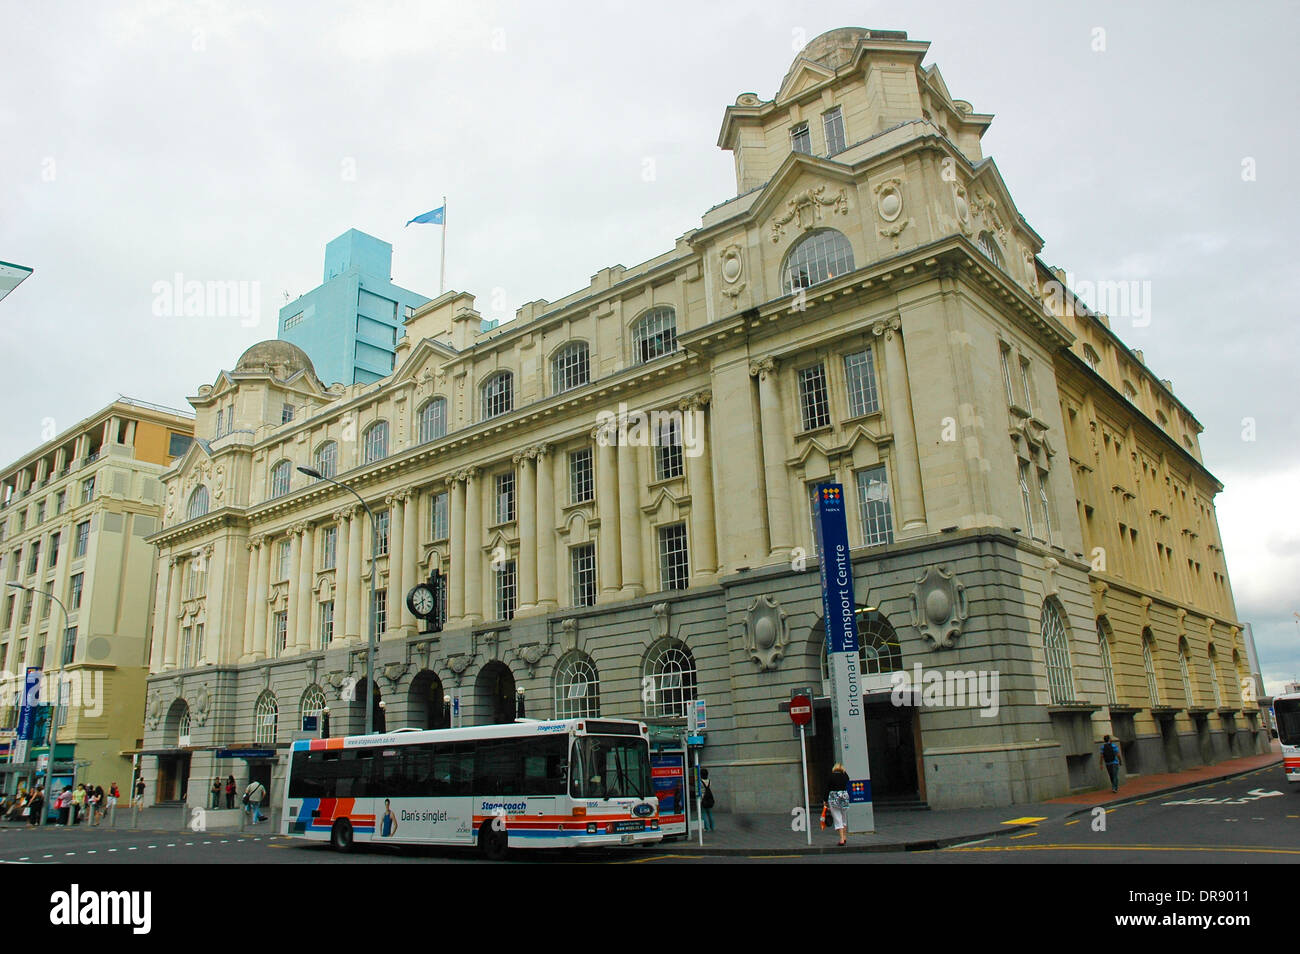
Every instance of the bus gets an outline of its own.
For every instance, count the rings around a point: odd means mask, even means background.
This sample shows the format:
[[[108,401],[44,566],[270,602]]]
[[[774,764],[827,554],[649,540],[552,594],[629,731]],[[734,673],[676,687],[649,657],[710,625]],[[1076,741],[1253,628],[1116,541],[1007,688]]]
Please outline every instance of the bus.
[[[1273,701],[1274,715],[1283,754],[1284,774],[1289,783],[1300,784],[1300,692],[1292,692],[1276,696]]]
[[[608,719],[568,719],[433,730],[402,729],[384,734],[294,741],[284,793],[281,834],[330,843],[336,850],[348,851],[355,843],[477,846],[489,859],[500,860],[513,848],[562,848],[652,844],[663,839],[649,763],[648,727],[642,722]]]

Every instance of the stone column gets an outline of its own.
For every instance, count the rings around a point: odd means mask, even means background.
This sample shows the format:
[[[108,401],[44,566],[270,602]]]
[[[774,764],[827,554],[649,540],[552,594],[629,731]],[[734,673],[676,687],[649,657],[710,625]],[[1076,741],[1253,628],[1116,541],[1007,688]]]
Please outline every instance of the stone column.
[[[342,639],[347,635],[346,618],[349,606],[348,593],[348,577],[350,570],[350,542],[349,511],[353,508],[342,508],[332,513],[337,522],[334,585],[332,591],[334,602],[334,626],[331,642]]]
[[[253,609],[254,641],[253,655],[255,660],[266,658],[268,654],[268,602],[270,581],[272,540],[264,536],[259,547],[256,590]]]
[[[284,648],[273,655],[288,656],[294,652],[298,642],[297,627],[300,605],[303,600],[301,588],[300,566],[302,562],[301,555],[301,525],[293,525],[289,531],[289,564],[287,579],[286,633]]]
[[[418,629],[417,621],[410,613],[406,605],[406,593],[420,581],[419,562],[421,535],[421,526],[428,526],[427,521],[421,521],[422,497],[418,489],[411,489],[406,492],[404,511],[404,522],[403,545],[400,555],[404,591],[396,595],[396,603],[390,595],[390,615],[402,625],[408,625]]]
[[[550,446],[543,443],[536,448],[537,483],[536,492],[537,534],[537,571],[538,579],[537,596],[539,612],[549,612],[557,607],[557,578],[558,568],[556,562],[554,468],[556,455],[552,454]]]
[[[406,508],[405,494],[399,491],[384,497],[389,507],[389,533],[387,595],[386,630],[394,631],[401,625],[405,590],[408,585],[402,574],[402,555],[405,544],[405,528],[404,513]]]
[[[166,632],[165,623],[169,569],[169,559],[159,553],[155,565],[155,588],[150,656],[150,674],[161,672],[164,657]],[[0,667],[4,667],[7,661],[0,658]],[[15,617],[17,616],[17,600],[16,602]],[[62,592],[56,590],[62,599]],[[68,562],[72,561],[69,553]]]
[[[465,543],[465,483],[462,475],[458,474],[446,481],[450,492],[449,532],[450,536],[449,559],[449,572],[447,582],[447,625],[460,620],[464,614],[464,585],[466,548]]]
[[[518,584],[516,616],[532,615],[536,612],[538,563],[537,554],[536,468],[537,462],[536,449],[530,448],[514,456],[518,478],[517,508],[519,540]]]
[[[177,664],[177,645],[179,634],[179,625],[178,621],[181,605],[181,592],[182,566],[181,559],[173,555],[169,561],[168,597],[165,622],[166,626],[166,638],[163,663],[165,670],[175,669]]]
[[[314,579],[315,529],[307,524],[300,524],[294,528],[301,538],[299,549],[299,566],[298,601],[295,605],[296,613],[296,621],[290,643],[296,653],[307,652],[313,643],[311,628],[314,609],[316,602],[313,584]]]
[[[872,327],[873,335],[884,340],[885,369],[889,404],[887,412],[888,422],[893,434],[898,486],[894,488],[894,496],[898,503],[901,527],[900,534],[923,533],[927,530],[922,492],[921,471],[902,335],[900,318],[896,316],[887,320],[876,322]]]
[[[262,536],[251,536],[246,545],[249,555],[245,589],[247,595],[243,634],[243,651],[239,662],[248,662],[256,659],[255,625],[257,602],[257,579],[261,561],[261,552],[263,541]]]
[[[477,468],[470,468],[462,472],[465,482],[465,550],[462,558],[464,565],[464,617],[471,623],[481,621],[483,617],[482,602],[482,541],[481,537],[482,503],[477,476]]]
[[[228,558],[228,542],[223,538],[219,538],[213,543],[204,545],[201,556],[205,562],[204,599],[207,610],[203,643],[200,648],[200,665],[215,665],[222,662],[220,645],[223,615],[217,614],[225,608],[224,589],[225,564]]]
[[[363,622],[368,627],[368,613],[363,602],[362,572],[364,547],[363,525],[368,528],[370,519],[363,509],[357,507],[351,509],[350,530],[349,563],[347,574],[347,611],[345,636],[350,643],[364,642],[368,635],[368,629],[363,636],[362,631]]]
[[[621,572],[621,584],[620,597],[633,598],[644,594],[645,590],[642,572],[641,522],[639,508],[639,491],[642,483],[640,471],[640,450],[627,442],[620,442],[616,452],[618,473],[619,537]],[[662,435],[655,434],[656,440]]]
[[[715,582],[717,566],[717,546],[712,471],[712,459],[709,435],[709,419],[706,412],[711,396],[706,390],[683,400],[679,406],[684,416],[683,426],[688,486],[691,499],[691,562],[694,567],[693,582],[706,585]]]
[[[783,410],[777,388],[778,364],[775,359],[768,357],[751,362],[750,372],[759,382],[762,445],[763,451],[769,538],[769,556],[784,559],[788,556],[793,542],[793,529],[788,474],[785,459],[787,448]]]
[[[599,520],[597,547],[599,586],[597,603],[606,603],[618,598],[618,592],[621,585],[621,545],[619,539],[618,488],[615,444],[618,438],[616,427],[597,427],[592,433],[596,446],[596,513]]]

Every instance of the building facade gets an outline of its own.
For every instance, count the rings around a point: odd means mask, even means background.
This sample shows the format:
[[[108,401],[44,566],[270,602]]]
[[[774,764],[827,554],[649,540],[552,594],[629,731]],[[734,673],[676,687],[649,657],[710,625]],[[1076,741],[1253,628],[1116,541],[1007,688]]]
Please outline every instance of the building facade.
[[[323,387],[306,355],[280,341],[257,344],[192,398],[200,439],[170,472],[164,520],[146,734],[166,794],[176,773],[263,778],[280,795],[286,745],[329,717],[332,734],[361,731],[367,704],[386,727],[445,725],[447,698],[459,699],[467,723],[600,713],[680,726],[692,700],[709,705],[704,757],[725,810],[783,812],[802,802],[799,743],[780,707],[796,686],[820,689],[812,753],[814,798],[831,766],[823,618],[810,493],[826,480],[845,486],[860,630],[872,783],[877,800],[948,807],[1040,800],[1102,783],[1095,745],[1105,731],[1121,736],[1143,772],[1255,747],[1258,724],[1231,668],[1241,647],[1212,509],[1217,484],[1198,458],[1195,419],[1056,281],[980,139],[992,118],[951,97],[924,44],[898,34],[846,28],[819,37],[800,53],[771,101],[745,92],[726,111],[718,144],[735,154],[738,195],[715,207],[667,253],[632,268],[609,266],[564,300],[526,303],[512,323],[485,331],[471,295],[451,291],[415,311],[396,346],[394,374],[367,385]],[[406,592],[436,569],[446,578],[446,628],[425,634],[405,605]],[[381,634],[373,687],[363,682],[371,580]],[[349,493],[296,470],[309,466],[354,488],[376,513],[377,533]],[[1094,368],[1079,357],[1083,343],[1103,340],[1110,365]],[[1138,400],[1111,400],[1121,371],[1145,388]],[[1123,436],[1122,453],[1093,451],[1101,427]],[[1139,447],[1161,479],[1130,474]],[[1142,639],[1161,695],[1147,699]],[[203,623],[205,637],[186,659],[183,634]],[[1181,699],[1179,659],[1185,659],[1196,695]],[[186,585],[198,560],[207,581],[197,593]],[[1171,521],[1147,535],[1157,509]]]
[[[326,244],[323,283],[280,309],[278,338],[295,344],[310,356],[317,374],[326,382],[369,383],[392,374],[395,346],[406,316],[430,299],[391,283],[392,245],[353,228]]]
[[[193,435],[193,417],[186,414],[123,397],[38,447],[0,473],[0,573],[8,584],[0,598],[0,654],[8,691],[0,704],[0,740],[13,740],[18,714],[14,694],[29,666],[41,669],[51,687],[46,699],[54,699],[53,683],[62,683],[64,696],[58,717],[56,760],[61,769],[76,761],[78,777],[106,785],[116,779],[125,790],[132,773],[132,755],[141,746],[156,551],[145,539],[159,529],[163,507],[163,471],[188,447]],[[7,788],[33,776],[37,757],[49,754],[48,734],[33,740],[25,761],[0,766]]]

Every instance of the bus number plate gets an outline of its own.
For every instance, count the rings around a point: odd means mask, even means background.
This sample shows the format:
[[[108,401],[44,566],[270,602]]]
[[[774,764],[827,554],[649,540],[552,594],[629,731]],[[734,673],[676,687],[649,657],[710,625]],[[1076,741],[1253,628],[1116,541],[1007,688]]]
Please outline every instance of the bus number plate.
[[[640,820],[635,820],[631,821],[622,821],[614,823],[614,830],[616,833],[644,831],[645,822]]]

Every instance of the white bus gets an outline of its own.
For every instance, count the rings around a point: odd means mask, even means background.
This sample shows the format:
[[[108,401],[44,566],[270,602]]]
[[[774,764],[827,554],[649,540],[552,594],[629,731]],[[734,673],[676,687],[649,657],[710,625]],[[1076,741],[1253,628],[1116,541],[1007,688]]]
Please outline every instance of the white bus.
[[[1288,782],[1300,785],[1300,692],[1277,695],[1273,701],[1274,717],[1283,754],[1284,774]]]
[[[329,842],[338,850],[348,851],[356,840],[373,843],[478,846],[487,857],[499,860],[512,848],[584,847],[656,843],[662,839],[649,762],[648,728],[641,722],[607,719],[571,719],[423,731],[406,729],[386,734],[294,741],[285,792],[281,834]]]

